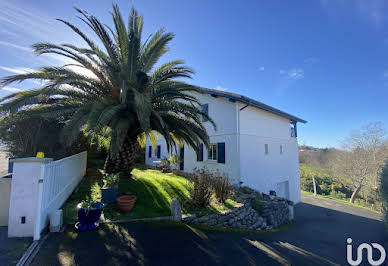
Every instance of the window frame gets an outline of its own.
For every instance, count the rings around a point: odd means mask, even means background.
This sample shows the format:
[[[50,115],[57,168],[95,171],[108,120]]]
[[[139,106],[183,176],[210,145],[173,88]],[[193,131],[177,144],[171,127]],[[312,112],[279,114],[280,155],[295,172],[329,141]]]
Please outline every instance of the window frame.
[[[218,155],[217,143],[213,143],[209,144],[208,154],[207,159],[209,161],[217,161]]]
[[[269,145],[268,144],[264,144],[264,154],[267,155],[269,154]]]

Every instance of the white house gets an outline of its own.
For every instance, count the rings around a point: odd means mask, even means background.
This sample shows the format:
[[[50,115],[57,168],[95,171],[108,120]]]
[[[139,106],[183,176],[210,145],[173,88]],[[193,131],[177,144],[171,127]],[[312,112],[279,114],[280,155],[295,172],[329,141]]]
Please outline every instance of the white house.
[[[211,147],[208,151],[204,146],[198,154],[193,149],[186,145],[178,151],[182,161],[179,168],[186,172],[192,172],[194,168],[200,168],[204,167],[226,173],[232,183],[236,185],[249,186],[267,194],[271,190],[275,190],[278,196],[288,198],[296,203],[300,201],[300,184],[297,133],[297,122],[306,123],[306,121],[252,99],[238,94],[209,89],[201,89],[201,93],[196,94],[204,109],[215,122],[217,127],[215,131],[209,122],[204,122],[210,139]],[[147,138],[145,158],[146,164],[155,166],[155,162],[169,156],[164,138],[157,141],[157,149],[153,150],[150,142]]]

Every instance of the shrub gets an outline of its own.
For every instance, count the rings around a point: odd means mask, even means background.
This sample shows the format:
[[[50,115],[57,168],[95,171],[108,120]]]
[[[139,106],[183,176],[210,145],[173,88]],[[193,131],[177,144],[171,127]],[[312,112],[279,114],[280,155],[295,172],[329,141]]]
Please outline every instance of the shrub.
[[[108,174],[103,177],[103,187],[105,188],[109,188],[117,186],[119,182],[119,174]]]
[[[190,190],[190,194],[191,202],[194,206],[201,207],[206,207],[210,204],[211,198],[213,192],[213,188],[212,184],[213,182],[212,173],[208,170],[204,168],[202,169],[196,170],[190,179],[193,181],[193,185]]]
[[[255,192],[255,190],[247,186],[243,186],[239,188],[239,192],[243,194],[247,194]]]
[[[384,219],[387,226],[388,226],[388,161],[387,163],[383,169],[380,178],[380,191],[382,202],[383,209],[382,210],[384,215]]]
[[[336,191],[332,190],[329,195],[332,197],[339,199],[346,200],[347,197],[346,194],[339,191]]]
[[[233,190],[233,188],[225,174],[221,174],[221,173],[217,171],[214,173],[213,182],[213,186],[215,194],[216,199],[221,203],[225,203],[228,197],[232,194]]]
[[[253,209],[257,212],[259,213],[257,214],[262,214],[264,206],[263,208],[263,206],[262,201],[257,199],[257,200],[252,201],[251,204],[252,209]]]

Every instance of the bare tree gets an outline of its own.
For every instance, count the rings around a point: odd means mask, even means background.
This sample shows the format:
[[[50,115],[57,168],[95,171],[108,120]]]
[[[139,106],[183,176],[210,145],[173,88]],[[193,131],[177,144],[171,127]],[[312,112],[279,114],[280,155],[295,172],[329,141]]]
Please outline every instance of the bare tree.
[[[377,193],[379,185],[379,176],[385,161],[387,158],[387,150],[386,139],[387,133],[381,122],[367,124],[361,130],[355,131],[343,142],[343,151],[338,153],[332,169],[333,169],[336,176],[343,184],[352,188],[353,192],[350,201],[353,203],[361,189],[365,186],[371,191]]]

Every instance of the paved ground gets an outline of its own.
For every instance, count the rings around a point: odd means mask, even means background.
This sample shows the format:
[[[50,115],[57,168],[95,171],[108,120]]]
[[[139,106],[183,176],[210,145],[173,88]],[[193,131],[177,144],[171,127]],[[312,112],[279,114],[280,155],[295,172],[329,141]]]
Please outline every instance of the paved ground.
[[[346,265],[346,238],[351,237],[355,246],[363,242],[376,242],[384,245],[388,251],[387,241],[384,237],[383,226],[379,216],[367,210],[328,200],[315,198],[304,194],[302,202],[296,206],[296,223],[276,233],[238,232],[194,228],[186,225],[178,224],[154,223],[128,223],[117,225],[102,225],[98,231],[79,233],[70,228],[63,234],[52,234],[43,245],[33,263],[37,265],[184,265],[312,265],[330,265],[337,264]]]
[[[0,264],[1,266],[12,265],[16,265],[16,264],[25,251],[31,243],[32,242],[32,238],[11,238],[11,239],[7,237],[7,227],[0,227]]]

